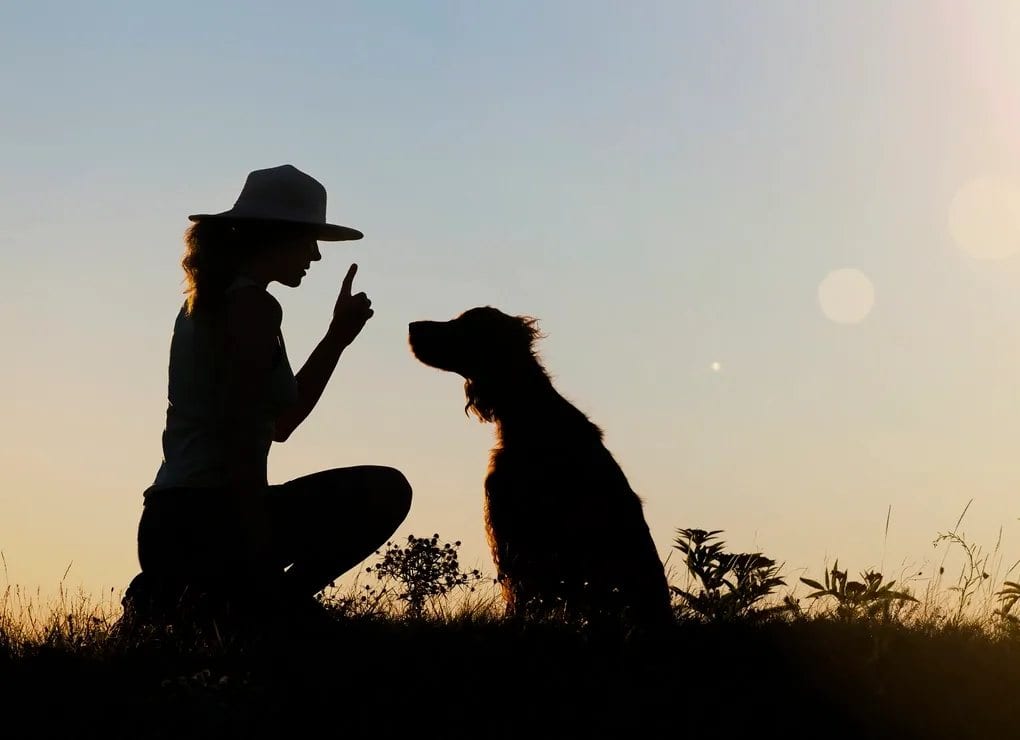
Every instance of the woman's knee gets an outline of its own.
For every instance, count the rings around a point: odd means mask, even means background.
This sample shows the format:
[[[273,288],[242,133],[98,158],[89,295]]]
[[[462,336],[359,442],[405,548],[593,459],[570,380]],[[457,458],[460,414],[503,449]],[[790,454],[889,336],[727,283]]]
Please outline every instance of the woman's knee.
[[[405,519],[410,510],[412,499],[412,488],[409,482],[402,472],[394,468],[379,466],[376,471],[379,478],[379,489],[384,492],[391,513],[398,524]]]

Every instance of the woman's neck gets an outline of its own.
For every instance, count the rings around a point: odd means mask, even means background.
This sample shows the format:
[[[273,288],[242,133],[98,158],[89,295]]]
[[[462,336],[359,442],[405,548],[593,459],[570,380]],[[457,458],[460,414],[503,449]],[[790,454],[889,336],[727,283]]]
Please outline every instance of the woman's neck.
[[[260,270],[258,265],[253,264],[243,266],[238,270],[237,277],[248,279],[260,286],[261,288],[266,289],[271,279],[264,270]]]

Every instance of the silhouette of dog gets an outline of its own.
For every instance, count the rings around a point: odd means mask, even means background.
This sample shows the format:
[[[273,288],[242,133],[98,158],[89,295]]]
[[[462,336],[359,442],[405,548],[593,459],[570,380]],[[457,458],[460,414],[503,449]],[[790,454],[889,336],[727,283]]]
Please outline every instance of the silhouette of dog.
[[[642,503],[603,441],[602,431],[555,389],[533,346],[540,335],[533,317],[511,316],[488,306],[470,309],[449,322],[419,321],[409,323],[409,342],[413,355],[425,365],[464,376],[468,410],[496,426],[497,442],[492,450],[485,485],[485,526],[509,616],[574,616],[586,621],[605,617],[622,618],[632,625],[661,625],[672,617],[666,576],[643,515]]]

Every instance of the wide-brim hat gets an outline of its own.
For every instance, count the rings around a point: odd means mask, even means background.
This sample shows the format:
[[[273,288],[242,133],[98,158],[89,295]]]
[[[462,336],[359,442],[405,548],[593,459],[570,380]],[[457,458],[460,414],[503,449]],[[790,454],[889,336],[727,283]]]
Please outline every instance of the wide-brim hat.
[[[363,235],[361,231],[350,227],[326,223],[326,190],[316,179],[288,164],[271,168],[256,170],[249,173],[241,192],[234,205],[230,210],[214,214],[194,214],[187,217],[192,221],[216,220],[229,221],[261,221],[293,224],[311,227],[317,240],[334,241],[362,239]]]

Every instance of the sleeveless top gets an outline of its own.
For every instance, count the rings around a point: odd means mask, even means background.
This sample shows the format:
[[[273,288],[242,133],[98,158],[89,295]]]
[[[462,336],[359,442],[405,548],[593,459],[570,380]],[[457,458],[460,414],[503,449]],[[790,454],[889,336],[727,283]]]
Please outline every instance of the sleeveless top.
[[[224,445],[224,380],[217,358],[217,332],[207,317],[189,316],[183,306],[176,319],[171,341],[168,374],[168,403],[162,441],[163,458],[152,485],[145,492],[146,497],[153,491],[180,487],[201,488],[223,487],[228,483]],[[298,400],[298,390],[281,335],[276,356],[255,415],[261,452],[267,456],[272,442],[275,421],[280,411]],[[257,283],[241,275],[228,287],[228,291]]]

